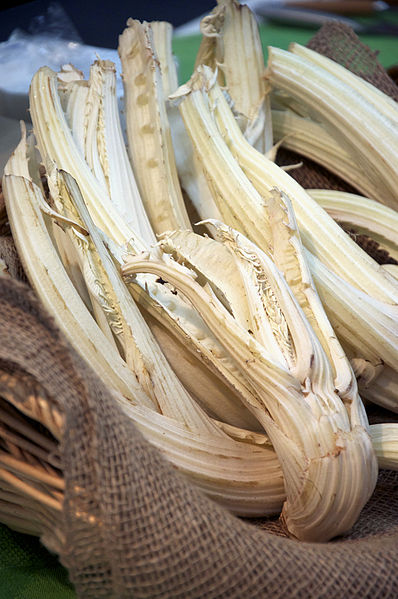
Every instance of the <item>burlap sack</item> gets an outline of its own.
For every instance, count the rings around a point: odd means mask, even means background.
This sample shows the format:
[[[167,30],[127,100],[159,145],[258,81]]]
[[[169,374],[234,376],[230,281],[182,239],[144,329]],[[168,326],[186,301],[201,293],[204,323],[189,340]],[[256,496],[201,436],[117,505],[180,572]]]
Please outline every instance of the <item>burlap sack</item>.
[[[376,491],[350,535],[326,544],[308,544],[281,537],[277,522],[246,522],[232,516],[202,495],[184,480],[141,435],[130,420],[124,415],[96,374],[77,356],[27,285],[4,276],[0,281],[0,396],[24,412],[27,404],[37,406],[37,415],[44,403],[52,414],[60,414],[63,424],[60,433],[59,453],[65,485],[65,499],[58,526],[62,533],[42,539],[49,547],[56,547],[80,597],[88,598],[249,599],[279,598],[385,599],[398,597],[398,473],[381,472]]]

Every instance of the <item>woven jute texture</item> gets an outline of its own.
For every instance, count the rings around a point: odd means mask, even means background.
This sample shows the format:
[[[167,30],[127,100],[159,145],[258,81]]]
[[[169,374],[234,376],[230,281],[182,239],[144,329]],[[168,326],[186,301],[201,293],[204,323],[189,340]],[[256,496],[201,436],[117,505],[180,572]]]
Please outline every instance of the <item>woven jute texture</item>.
[[[244,599],[289,598],[338,599],[392,599],[398,596],[398,473],[381,471],[376,491],[349,536],[324,544],[307,544],[283,537],[277,521],[244,521],[232,516],[202,495],[183,479],[142,436],[120,408],[96,374],[76,355],[27,284],[3,276],[0,280],[0,395],[24,412],[24,400],[35,400],[63,417],[59,451],[65,483],[65,500],[59,523],[62,534],[55,539],[43,539],[49,546],[58,547],[62,563],[68,568],[80,598]],[[9,271],[19,271],[16,263]]]

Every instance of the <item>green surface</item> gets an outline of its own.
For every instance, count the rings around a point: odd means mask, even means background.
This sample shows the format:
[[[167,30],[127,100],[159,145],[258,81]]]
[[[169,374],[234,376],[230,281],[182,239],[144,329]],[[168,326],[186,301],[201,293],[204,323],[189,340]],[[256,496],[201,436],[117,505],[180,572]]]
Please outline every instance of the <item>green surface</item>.
[[[305,28],[286,27],[274,25],[267,25],[260,28],[262,44],[266,55],[266,50],[267,46],[276,46],[286,50],[291,42],[296,42],[305,45],[317,31],[313,28],[303,29]],[[201,36],[199,35],[186,38],[176,38],[173,43],[174,52],[178,59],[179,69],[179,79],[181,83],[185,82],[191,76],[195,60],[195,57],[200,44]],[[398,35],[393,36],[369,35],[359,35],[361,41],[369,46],[372,50],[379,51],[378,58],[381,64],[386,68],[398,63]],[[394,23],[398,25],[398,10],[395,15],[389,18],[389,22]],[[362,19],[363,22],[371,22],[367,19]]]
[[[75,599],[76,595],[68,579],[67,571],[60,564],[56,557],[48,552],[37,538],[21,534],[11,530],[4,525],[0,525],[0,599],[41,599],[45,598],[64,599]]]
[[[37,539],[11,531],[7,527],[0,525],[0,599],[72,599],[76,596],[68,580],[67,573],[54,556],[47,552]],[[273,26],[261,27],[261,34],[264,47],[271,44],[286,49],[289,43],[295,41],[304,44],[315,34],[313,29],[301,29]],[[189,38],[182,38],[174,40],[174,50],[179,62],[179,72],[180,82],[186,81],[192,73],[196,53],[200,43],[200,35]],[[361,36],[362,41],[369,45],[372,49],[380,51],[379,60],[386,68],[398,62],[398,37],[384,36]]]

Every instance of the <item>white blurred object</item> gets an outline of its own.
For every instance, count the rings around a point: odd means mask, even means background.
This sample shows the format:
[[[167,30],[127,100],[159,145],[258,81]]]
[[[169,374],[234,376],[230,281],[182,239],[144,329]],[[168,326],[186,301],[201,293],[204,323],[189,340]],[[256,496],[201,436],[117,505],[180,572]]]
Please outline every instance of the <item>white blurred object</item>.
[[[0,43],[0,114],[8,118],[29,120],[28,107],[28,100],[29,86],[33,75],[41,66],[48,66],[57,71],[66,63],[71,63],[88,77],[90,64],[97,58],[112,60],[116,65],[118,73],[120,73],[120,64],[117,50],[88,46],[80,43],[42,34],[36,35],[30,35],[17,30],[10,37],[6,42]],[[122,85],[119,77],[118,97],[122,95]]]

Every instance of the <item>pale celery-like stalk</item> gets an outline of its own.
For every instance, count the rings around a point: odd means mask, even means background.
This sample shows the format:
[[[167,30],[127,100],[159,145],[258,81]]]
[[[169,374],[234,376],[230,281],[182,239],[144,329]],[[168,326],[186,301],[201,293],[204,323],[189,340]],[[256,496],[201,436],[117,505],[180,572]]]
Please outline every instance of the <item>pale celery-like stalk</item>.
[[[303,388],[300,383],[279,360],[270,355],[264,347],[234,319],[217,298],[181,271],[168,263],[134,257],[129,257],[123,270],[126,277],[142,272],[156,273],[172,284],[191,301],[237,364],[257,393],[248,406],[267,430],[280,459],[286,482],[287,498],[283,514],[290,531],[301,538],[311,540],[330,538],[337,533],[329,511],[332,506],[343,514],[337,529],[342,530],[357,517],[359,505],[363,505],[375,482],[374,459],[367,434],[362,427],[364,415],[359,403],[351,407],[352,428],[345,408],[335,392],[326,357],[301,312],[283,278],[270,259],[230,229],[221,227],[223,236],[229,240],[237,257],[247,271],[247,285],[260,285],[259,292],[264,294],[269,284],[287,321],[289,333],[293,336],[293,343],[278,336],[279,344],[289,343],[294,364],[292,368],[302,380]],[[344,491],[339,482],[339,490],[331,482],[339,469],[341,473]],[[357,496],[350,501],[350,515],[343,505],[351,493]],[[356,491],[351,486],[351,469],[358,477]],[[314,497],[312,484],[323,490]],[[204,266],[197,264],[201,275],[205,277]],[[344,450],[339,446],[343,442]]]
[[[172,52],[172,42],[173,28],[170,23],[162,21],[154,21],[150,23],[152,31],[154,48],[160,67],[163,94],[166,101],[170,95],[175,92],[178,87],[178,83],[177,64]]]
[[[125,96],[127,135],[131,161],[144,205],[153,229],[157,234],[178,228],[190,228],[190,224],[186,211],[176,169],[169,124],[166,111],[159,65],[153,46],[152,33],[150,24],[129,19],[127,27],[119,38],[119,53],[122,65]]]
[[[92,294],[97,297],[114,335],[122,347],[125,360],[134,373],[145,392],[159,408],[161,413],[185,423],[190,429],[218,434],[218,430],[196,405],[173,372],[143,318],[137,306],[128,291],[106,249],[98,232],[90,217],[75,181],[65,172],[60,178],[55,171],[51,177],[50,187],[55,204],[62,214],[73,215],[74,221],[87,229],[89,235],[83,236],[73,227],[67,229],[82,258],[82,269],[87,285],[93,288]]]
[[[378,458],[379,466],[381,468],[396,470],[398,469],[398,423],[382,423],[380,424],[375,424],[370,427],[371,429],[372,442]]]
[[[224,438],[194,433],[181,423],[156,413],[142,406],[127,405],[123,402],[123,408],[147,439],[165,455],[169,461],[197,487],[219,503],[237,515],[247,516],[270,515],[280,513],[285,494],[282,473],[274,451],[267,443],[261,445],[236,441],[226,436]],[[121,397],[115,397],[120,401]]]
[[[218,80],[221,86],[225,86],[232,101],[233,109],[243,133],[253,146],[264,153],[270,150],[273,144],[272,135],[272,121],[270,107],[269,85],[264,75],[265,70],[263,51],[256,18],[248,6],[241,4],[235,0],[218,0],[218,6],[206,17],[202,20],[201,29],[203,36],[202,46],[199,50],[195,66],[205,64],[213,68],[218,67]]]
[[[327,214],[291,177],[249,145],[244,139],[222,94],[212,78],[205,70],[196,75],[190,85],[183,86],[174,97],[183,97],[180,108],[206,175],[213,189],[214,199],[223,213],[223,220],[236,226],[261,248],[268,248],[271,242],[269,217],[265,205],[265,199],[269,197],[272,187],[276,186],[287,194],[292,201],[304,243],[330,267],[317,268],[316,284],[322,298],[332,292],[331,280],[335,286],[327,311],[333,326],[345,347],[360,338],[350,333],[350,323],[354,317],[359,319],[363,328],[360,335],[363,345],[358,343],[358,348],[365,359],[373,358],[372,365],[375,369],[381,360],[391,364],[396,363],[398,332],[396,314],[397,287],[377,264],[358,247]],[[351,281],[345,287],[353,292],[335,294],[342,276]],[[253,183],[254,187],[239,168],[232,155],[238,159],[240,164]],[[365,298],[358,302],[354,298],[358,294]],[[375,313],[370,317],[370,303]],[[332,266],[341,276],[332,273]],[[312,260],[311,270],[315,267]]]
[[[277,266],[284,274],[290,286],[329,359],[334,373],[334,384],[341,397],[349,403],[358,396],[356,382],[341,345],[336,339],[335,332],[331,326],[314,284],[305,255],[291,202],[288,196],[281,192],[272,189],[268,202],[268,209],[272,235],[271,242],[271,251]]]
[[[377,298],[388,303],[395,304],[398,299],[398,287],[386,278],[381,268],[343,232],[340,228],[315,201],[311,199],[302,187],[285,172],[272,162],[268,160],[248,144],[239,131],[220,89],[216,85],[212,85],[209,90],[216,121],[224,140],[244,171],[259,193],[266,195],[274,185],[288,195],[292,202],[304,245],[331,269],[351,283]]]
[[[349,183],[365,195],[378,199],[378,189],[372,180],[358,165],[354,158],[349,154],[347,150],[338,143],[335,137],[328,132],[327,128],[320,123],[314,121],[308,117],[303,117],[296,114],[291,110],[272,110],[273,128],[275,139],[280,141],[282,146],[299,153],[320,164]]]
[[[153,244],[156,240],[143,205],[129,160],[122,133],[116,94],[116,74],[115,65],[110,61],[102,61],[98,60],[91,66],[89,84],[93,94],[92,101],[88,97],[86,111],[90,111],[91,116],[95,114],[94,106],[98,103],[98,113],[93,134],[91,138],[87,127],[86,146],[91,141],[97,148],[99,162],[97,170],[90,161],[86,151],[86,158],[97,175],[97,171],[102,171],[108,192],[112,202],[126,223],[148,244]]]
[[[150,22],[153,34],[154,50],[158,59],[161,73],[163,94],[170,128],[177,171],[182,190],[185,192],[184,199],[191,222],[195,220],[195,216],[191,215],[192,207],[187,203],[191,201],[194,207],[199,202],[203,196],[209,196],[210,192],[200,166],[196,164],[191,142],[186,132],[177,106],[169,100],[169,96],[175,92],[178,87],[177,65],[172,52],[172,27],[168,22]],[[216,212],[211,215],[216,218],[220,215]]]
[[[395,152],[398,142],[398,123],[387,116],[356,89],[350,85],[349,80],[343,80],[330,72],[304,57],[271,46],[268,50],[268,65],[267,76],[274,87],[284,90],[307,107],[317,119],[327,123],[338,138],[340,143],[344,144],[364,172],[373,172],[373,178],[379,189],[379,200],[392,207],[397,206],[398,175],[396,165]]]
[[[363,96],[388,118],[398,124],[398,108],[396,102],[382,91],[373,85],[343,66],[329,58],[297,43],[291,43],[289,46],[289,51],[296,55],[304,58],[325,70],[342,81],[343,83],[347,84],[359,94]]]
[[[267,195],[262,197],[249,181],[232,156],[221,136],[212,117],[202,89],[198,89],[186,94],[180,108],[210,184],[214,191],[214,196],[225,222],[236,225],[240,231],[263,248],[268,248],[274,243],[269,214],[264,199],[272,197],[267,189]],[[309,273],[303,271],[299,279],[305,291],[301,293],[313,326],[318,321],[317,333],[321,334],[323,345],[329,355],[333,354],[333,362],[337,379],[336,384],[343,393],[352,386],[352,374],[345,362],[344,355],[326,318],[316,294],[311,286]],[[303,268],[304,262],[300,257],[301,251],[298,246],[297,259]],[[233,126],[237,126],[228,108],[228,114],[232,117]],[[278,254],[283,256],[283,251]]]
[[[129,405],[126,409],[146,437],[167,456],[172,463],[182,463],[186,456],[192,456],[188,462],[192,468],[187,475],[197,486],[220,503],[220,489],[223,489],[222,504],[236,513],[241,513],[242,498],[245,497],[246,515],[253,516],[260,512],[261,500],[264,513],[271,515],[279,512],[283,501],[286,497],[283,485],[283,474],[275,453],[265,436],[262,444],[251,444],[251,453],[245,458],[241,443],[224,450],[226,456],[228,450],[229,459],[219,459],[220,440],[216,444],[210,439],[206,441],[196,437],[180,424],[153,412],[151,418],[147,416],[148,410],[140,406]],[[370,432],[380,467],[387,467],[384,456],[390,455],[388,467],[395,470],[398,468],[398,456],[392,455],[398,439],[398,425],[383,424],[381,425],[370,425]],[[166,445],[164,440],[170,430],[173,434],[173,444]],[[257,476],[258,484],[250,491],[250,482]],[[207,469],[207,463],[213,460],[215,469]],[[232,479],[236,477],[234,486]]]
[[[312,198],[325,209],[332,218],[339,223],[352,227],[356,233],[362,233],[369,236],[380,244],[393,258],[398,260],[398,213],[394,210],[372,199],[358,195],[340,191],[319,189],[311,189],[307,191]]]
[[[394,307],[382,303],[348,283],[326,268],[322,262],[309,252],[306,252],[306,258],[326,312],[335,331],[349,357],[357,375],[361,373],[361,382],[367,385],[374,379],[379,376],[383,369],[389,367],[391,377],[395,371],[394,377],[398,380],[396,365],[397,346],[396,337],[396,319]],[[398,392],[394,396],[390,396],[387,407],[395,404],[395,412],[398,408]]]
[[[36,72],[32,80],[30,88],[30,112],[39,149],[44,162],[54,162],[58,168],[66,170],[76,179],[95,223],[106,233],[118,243],[122,244],[133,237],[135,237],[133,232],[122,219],[113,205],[108,195],[104,192],[104,188],[94,175],[74,139],[63,110],[57,88],[57,74],[46,66]]]
[[[193,152],[192,144],[185,129],[177,106],[168,97],[177,90],[178,84],[177,66],[172,53],[172,29],[170,24],[162,22],[150,22],[153,34],[154,50],[159,61],[160,70],[162,81],[162,87],[171,134],[176,166],[181,187],[185,194],[184,198],[189,213],[190,208],[188,202],[190,201],[197,212],[197,204],[206,203],[211,196],[206,180]],[[219,212],[215,210],[209,215],[213,218],[219,218]],[[191,218],[195,222],[195,217]]]
[[[6,201],[9,220],[18,252],[30,281],[36,292],[47,309],[54,317],[58,325],[83,358],[89,362],[106,384],[118,390],[133,402],[139,398],[140,402],[152,405],[141,390],[134,375],[96,324],[86,306],[71,282],[54,247],[46,222],[46,216],[41,207],[45,202],[40,189],[30,178],[26,153],[26,141],[24,136],[6,165],[3,180],[3,189]]]
[[[67,96],[65,107],[65,113],[75,141],[103,190],[103,196],[109,197],[114,207],[127,225],[147,244],[153,244],[156,240],[143,206],[128,157],[121,128],[116,92],[116,76],[114,64],[110,61],[97,60],[91,67],[89,81],[79,79],[59,85],[60,92]],[[62,72],[57,76],[63,81]]]

